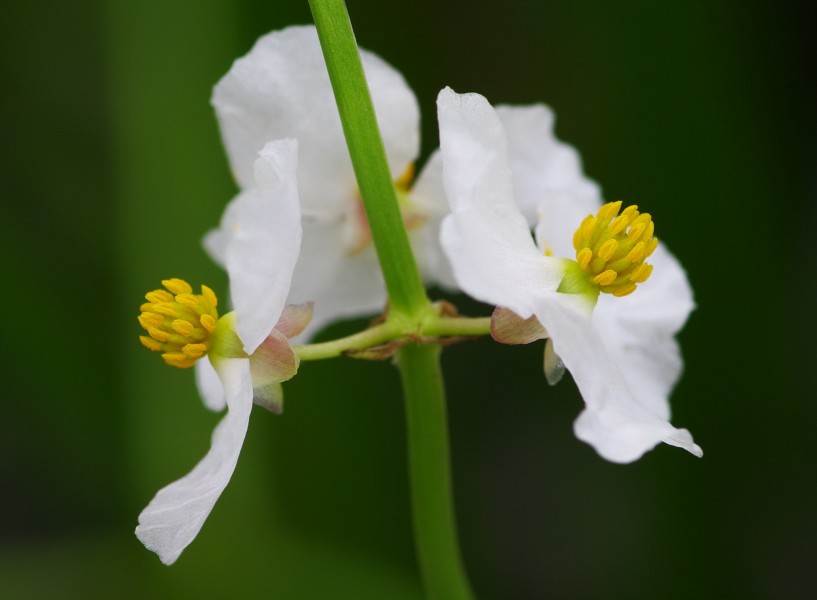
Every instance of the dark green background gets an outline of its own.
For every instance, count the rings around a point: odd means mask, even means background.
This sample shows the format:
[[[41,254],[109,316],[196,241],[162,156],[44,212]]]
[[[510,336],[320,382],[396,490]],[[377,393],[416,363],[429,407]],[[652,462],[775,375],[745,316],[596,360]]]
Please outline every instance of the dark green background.
[[[401,69],[417,94],[423,115],[423,157],[437,145],[434,100],[441,86],[484,93],[492,102],[547,102],[556,110],[558,135],[581,149],[587,171],[611,198],[637,203],[655,215],[659,234],[686,265],[699,307],[681,336],[687,371],[672,398],[675,424],[690,428],[707,454],[701,460],[664,445],[628,467],[608,464],[572,435],[571,425],[582,404],[570,379],[550,390],[541,375],[541,347],[502,348],[485,340],[448,349],[444,357],[449,394],[455,483],[463,552],[480,599],[597,598],[804,598],[817,596],[817,479],[815,441],[814,349],[816,142],[814,13],[809,2],[498,1],[349,1],[359,42]],[[2,343],[0,347],[0,598],[217,598],[420,598],[408,514],[402,407],[395,370],[387,365],[343,360],[305,365],[287,388],[287,411],[281,418],[256,410],[236,473],[197,540],[168,569],[131,534],[138,514],[159,487],[186,472],[204,454],[216,417],[202,408],[189,372],[168,369],[138,345],[137,307],[142,294],[170,275],[208,283],[223,294],[227,277],[201,251],[200,240],[235,191],[208,101],[211,87],[261,33],[310,19],[305,2],[147,0],[73,3],[36,0],[5,5],[1,22],[0,218]],[[459,298],[460,309],[476,315],[488,310]],[[330,333],[351,332],[359,323],[336,325]]]

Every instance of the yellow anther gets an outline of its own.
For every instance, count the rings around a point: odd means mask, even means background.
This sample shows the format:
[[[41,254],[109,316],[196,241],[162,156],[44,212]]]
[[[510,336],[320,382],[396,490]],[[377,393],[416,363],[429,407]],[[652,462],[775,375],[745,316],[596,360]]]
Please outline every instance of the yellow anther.
[[[141,305],[138,320],[141,326],[148,332],[149,336],[140,336],[141,343],[150,350],[162,353],[162,357],[167,364],[181,368],[187,368],[193,366],[196,360],[206,354],[211,346],[211,337],[216,328],[218,318],[217,307],[217,298],[209,287],[201,285],[201,294],[193,294],[192,288],[186,281],[174,278],[162,281],[165,290],[159,289],[146,294],[147,303]]]
[[[609,228],[611,233],[618,235],[622,231],[628,226],[630,222],[630,218],[626,215],[622,214],[615,218],[611,223]]]
[[[145,297],[150,303],[173,302],[174,296],[165,290],[155,290],[145,295]]]
[[[208,349],[207,345],[203,344],[187,344],[181,349],[185,354],[193,358],[199,358],[205,354]]]
[[[143,345],[147,348],[153,351],[161,351],[163,348],[163,344],[150,337],[146,336],[140,336],[140,340]]]
[[[591,216],[585,220],[581,229],[582,233],[582,237],[589,240],[592,236],[596,228],[596,218]]]
[[[600,246],[598,251],[598,255],[602,260],[606,261],[610,260],[618,248],[619,244],[615,239],[609,239]]]
[[[171,323],[172,328],[178,333],[183,336],[190,336],[194,330],[194,326],[188,321],[177,319]]]
[[[653,270],[653,266],[647,263],[643,263],[637,267],[629,276],[630,281],[635,284],[642,283],[648,279],[651,274]]]
[[[211,307],[216,308],[218,304],[218,300],[215,294],[212,289],[205,285],[201,286],[203,300],[204,299]]]
[[[197,296],[190,293],[177,294],[175,301],[179,303],[193,309],[197,308],[202,301],[201,296]]]
[[[654,227],[651,216],[647,213],[640,213],[636,205],[628,206],[622,210],[622,201],[604,204],[595,215],[589,215],[585,218],[574,233],[573,242],[576,253],[576,259],[581,269],[587,273],[591,281],[603,292],[622,297],[633,292],[637,285],[646,281],[652,272],[652,266],[643,261],[657,248],[657,238],[653,237]]]
[[[584,248],[577,253],[577,260],[582,269],[586,270],[589,263],[593,255],[591,248]]]
[[[594,219],[593,215],[588,215],[582,222],[579,227],[574,233],[573,240],[573,246],[577,248],[583,236],[586,224]]]
[[[643,223],[639,223],[631,226],[627,234],[630,239],[636,240],[640,238],[647,226]]]
[[[646,247],[644,242],[638,242],[633,248],[627,255],[627,260],[631,262],[637,262],[643,260],[646,252]]]
[[[176,278],[161,281],[163,286],[174,295],[183,294],[188,294],[192,293],[192,288],[186,281]]]
[[[156,313],[144,312],[138,316],[139,324],[146,330],[150,327],[160,327],[164,321],[164,317]]]
[[[619,212],[623,203],[622,201],[617,201],[608,203],[601,207],[597,213],[597,218],[600,220],[604,220],[609,221],[616,216]]]
[[[200,321],[201,325],[210,333],[214,332],[216,325],[216,319],[212,316],[208,314],[201,315]]]
[[[616,271],[612,270],[608,270],[594,277],[593,281],[597,284],[601,286],[608,286],[612,284],[615,280],[617,276]]]
[[[160,342],[167,342],[170,338],[170,334],[166,331],[159,329],[155,327],[148,327],[147,330],[150,336],[154,339]]]
[[[614,290],[610,293],[617,297],[622,297],[630,294],[636,290],[636,284],[630,282],[616,286]]]
[[[166,364],[180,368],[187,368],[192,367],[195,363],[196,358],[192,358],[186,355],[182,352],[167,352],[161,355]]]

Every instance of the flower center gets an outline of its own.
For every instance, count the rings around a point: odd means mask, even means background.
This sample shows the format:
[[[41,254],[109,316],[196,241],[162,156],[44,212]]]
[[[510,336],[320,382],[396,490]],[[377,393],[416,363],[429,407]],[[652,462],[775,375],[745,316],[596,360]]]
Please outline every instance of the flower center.
[[[141,313],[138,318],[139,322],[149,335],[140,337],[141,343],[150,350],[164,353],[162,357],[167,364],[180,368],[188,368],[209,351],[218,318],[217,307],[217,297],[209,287],[201,285],[201,295],[192,293],[192,287],[184,280],[174,278],[161,281],[165,289],[152,290],[144,297],[149,301],[140,306]]]
[[[574,234],[573,241],[578,264],[600,291],[618,296],[625,296],[635,291],[637,285],[646,281],[652,272],[653,266],[643,261],[653,253],[659,241],[653,235],[655,226],[649,213],[640,213],[635,205],[629,206],[621,211],[622,201],[608,203],[601,207],[595,216],[588,214]]]
[[[354,204],[347,214],[345,224],[346,251],[348,256],[354,256],[360,253],[373,242],[372,234],[361,198],[357,193]],[[400,213],[407,231],[411,231],[421,226],[426,220],[426,215],[411,203],[409,192],[412,185],[415,171],[413,162],[406,169],[394,182]]]

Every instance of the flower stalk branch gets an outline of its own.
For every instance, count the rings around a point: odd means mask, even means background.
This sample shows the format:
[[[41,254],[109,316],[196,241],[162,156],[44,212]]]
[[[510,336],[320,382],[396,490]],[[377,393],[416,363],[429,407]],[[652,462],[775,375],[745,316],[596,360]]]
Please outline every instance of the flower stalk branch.
[[[480,317],[476,318],[439,316],[426,318],[421,324],[419,328],[412,331],[404,331],[397,327],[394,321],[388,320],[357,333],[341,338],[325,342],[292,346],[301,361],[329,359],[344,355],[359,356],[367,358],[372,357],[362,351],[386,345],[392,342],[410,342],[432,344],[445,344],[450,340],[459,340],[490,334],[491,317]],[[387,359],[391,354],[381,356]]]

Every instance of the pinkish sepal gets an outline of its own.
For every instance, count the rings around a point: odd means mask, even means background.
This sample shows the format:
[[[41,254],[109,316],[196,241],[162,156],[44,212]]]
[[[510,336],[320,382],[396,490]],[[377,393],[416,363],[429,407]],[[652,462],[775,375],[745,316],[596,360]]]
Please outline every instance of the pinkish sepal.
[[[491,336],[498,342],[511,345],[528,344],[548,337],[547,332],[534,315],[527,319],[523,319],[510,309],[498,307],[493,312],[491,323]]]

